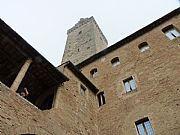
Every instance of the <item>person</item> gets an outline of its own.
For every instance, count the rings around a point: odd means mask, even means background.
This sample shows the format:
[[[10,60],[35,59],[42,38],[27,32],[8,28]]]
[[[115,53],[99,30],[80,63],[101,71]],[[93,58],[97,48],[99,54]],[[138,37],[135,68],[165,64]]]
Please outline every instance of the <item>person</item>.
[[[19,93],[22,97],[26,98],[29,94],[29,93],[26,87],[22,89],[21,89]]]

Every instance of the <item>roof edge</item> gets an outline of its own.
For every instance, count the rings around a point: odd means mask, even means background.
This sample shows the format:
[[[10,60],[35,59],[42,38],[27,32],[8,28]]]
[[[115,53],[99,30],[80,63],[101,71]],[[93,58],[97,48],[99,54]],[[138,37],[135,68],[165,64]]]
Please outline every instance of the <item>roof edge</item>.
[[[43,56],[34,48],[24,39],[14,30],[0,18],[0,30],[1,30],[14,41],[15,41],[15,42],[19,40],[22,43],[17,46],[23,50],[27,49],[29,51],[26,51],[27,56],[25,57],[29,57],[33,59],[34,61],[35,62],[37,58],[43,59],[41,60],[46,63],[56,74],[52,74],[52,73],[50,74],[54,77],[56,75],[62,76],[61,77],[62,81],[60,82],[62,83],[69,80],[70,79],[61,72],[53,65]]]
[[[150,31],[156,27],[162,24],[173,17],[180,14],[180,7],[176,9],[167,14],[155,21],[144,27],[130,35],[114,44],[105,49],[98,53],[88,58],[75,66],[80,69],[96,60],[101,57],[113,51],[118,48],[119,48],[132,41],[144,34]]]
[[[79,69],[71,62],[69,60],[65,66],[66,67],[68,67],[76,77],[77,77],[91,90],[92,90],[93,93],[96,94],[99,92],[99,89],[87,78],[79,71]]]

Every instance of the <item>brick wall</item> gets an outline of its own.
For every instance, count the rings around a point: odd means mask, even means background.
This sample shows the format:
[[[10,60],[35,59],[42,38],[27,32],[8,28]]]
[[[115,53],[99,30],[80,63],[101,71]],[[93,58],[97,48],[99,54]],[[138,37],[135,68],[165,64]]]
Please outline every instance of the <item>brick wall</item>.
[[[76,126],[78,129],[78,134],[87,134],[92,135],[90,134],[96,135],[97,133],[97,129],[96,118],[97,120],[96,114],[98,103],[96,99],[96,95],[83,83],[66,67],[64,69],[60,69],[64,71],[62,72],[70,79],[69,81],[64,83],[64,85],[59,88],[57,96],[58,96],[58,101],[57,110],[58,108],[61,109],[63,111],[63,115],[66,117],[67,121],[70,120],[72,125]],[[86,88],[85,93],[86,94],[82,95],[80,93],[80,86],[82,85]]]

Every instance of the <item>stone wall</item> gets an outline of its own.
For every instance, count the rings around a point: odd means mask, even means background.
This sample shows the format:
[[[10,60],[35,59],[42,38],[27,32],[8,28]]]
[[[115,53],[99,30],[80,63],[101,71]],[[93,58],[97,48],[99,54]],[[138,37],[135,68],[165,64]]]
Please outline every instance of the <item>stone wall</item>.
[[[23,98],[16,94],[8,88],[2,84],[0,84],[0,134],[7,135],[16,135],[29,133],[33,134],[44,135],[49,135],[56,134],[58,135],[58,132],[65,134],[66,132],[60,124],[63,121],[59,122],[55,119],[50,118],[50,112],[48,111],[41,111],[29,102]]]
[[[82,71],[100,90],[105,92],[106,104],[102,106],[98,109],[98,127],[100,135],[120,135],[118,134],[127,135],[136,135],[137,131],[134,122],[145,117],[148,117],[152,125],[155,134],[160,135],[176,135],[180,134],[180,77],[179,79],[180,73],[180,45],[180,39],[179,37],[173,40],[169,40],[162,31],[163,28],[171,24],[173,24],[180,31],[180,22],[179,20],[180,16],[175,16],[175,17],[166,22],[127,44],[106,55],[87,65],[81,69]],[[137,90],[127,93],[126,92],[124,87],[123,80],[131,76],[136,80]],[[147,42],[151,48],[141,53],[137,46],[143,42]],[[98,71],[98,75],[93,79],[90,75],[90,70],[96,67]],[[120,64],[114,67],[112,66],[111,61],[115,57],[119,57],[120,61]]]
[[[83,134],[92,135],[90,134],[97,135],[96,114],[97,104],[95,94],[93,93],[83,84],[87,89],[85,95],[83,96],[80,95],[80,84],[82,84],[70,71],[66,71],[72,78],[62,86],[59,86],[54,102],[53,108],[49,110],[42,111],[28,101],[12,91],[7,87],[4,84],[0,83],[0,134],[7,135],[16,135],[29,133],[33,134],[42,135],[60,135],[58,134],[65,135],[85,135]]]
[[[63,68],[59,67],[64,74],[70,79],[69,81],[64,83],[64,85],[59,88],[57,95],[58,103],[56,104],[57,110],[58,108],[62,109],[63,107],[63,114],[67,116],[65,117],[72,120],[72,125],[74,125],[78,127],[78,134],[87,135],[85,134],[91,135],[95,135],[97,134],[96,113],[98,107],[98,103],[96,98],[96,94],[94,93],[83,83],[66,67],[62,69]],[[80,91],[81,87],[82,84],[86,89],[84,95],[82,95]]]
[[[152,125],[155,135],[180,135],[180,88],[180,52],[180,37],[170,41],[161,30],[168,25],[173,24],[176,28],[180,30],[180,25],[179,16],[176,16],[165,23],[125,45],[107,54],[82,68],[82,72],[102,91],[104,91],[106,100],[106,104],[99,107],[95,94],[83,83],[65,66],[65,68],[63,65],[59,68],[70,80],[59,86],[54,100],[53,109],[42,111],[40,110],[25,99],[21,97],[0,82],[0,134],[7,135],[25,134],[52,135],[120,135],[136,135],[137,131],[135,125],[135,121],[143,118],[148,117]],[[82,43],[86,41],[82,38],[89,39],[89,43],[100,44],[101,41],[90,40],[91,39],[97,39],[98,36],[94,38],[90,33],[93,31],[95,24],[93,23],[84,28],[86,25],[78,26],[78,29],[74,29],[68,33],[74,37],[66,42],[74,42],[73,39],[79,45],[76,41],[74,36],[79,32],[79,28],[86,29],[79,34],[86,33],[78,37],[78,39]],[[134,78],[137,86],[137,90],[127,93],[122,81],[131,76]],[[149,44],[150,48],[144,52],[139,52],[138,45],[145,41]],[[119,57],[120,61],[120,64],[116,66],[112,66],[111,61],[115,57]],[[97,76],[93,78],[90,75],[90,69],[97,68],[98,72]],[[86,88],[84,95],[79,92],[82,84]],[[76,57],[78,59],[85,58],[84,54]],[[70,46],[74,49],[79,49],[74,46]],[[78,52],[73,50],[72,53],[76,54]],[[90,44],[85,47],[89,47],[93,44]],[[92,51],[97,51],[96,49]]]

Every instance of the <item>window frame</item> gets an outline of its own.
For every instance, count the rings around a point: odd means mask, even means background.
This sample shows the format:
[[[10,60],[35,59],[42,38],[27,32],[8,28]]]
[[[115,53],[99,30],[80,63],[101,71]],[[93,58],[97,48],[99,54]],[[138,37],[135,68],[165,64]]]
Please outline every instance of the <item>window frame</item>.
[[[135,122],[135,124],[138,135],[141,135],[142,134],[138,127],[138,125],[142,125],[143,131],[143,133],[146,133],[144,134],[149,135],[149,133],[153,133],[153,135],[154,135],[154,133],[152,125],[148,117],[144,117],[146,118],[143,118]],[[146,123],[147,121],[150,127],[150,129],[148,129],[147,125],[144,124]],[[149,132],[149,130],[150,130],[150,131]]]
[[[120,64],[120,62],[119,57],[113,57],[115,58],[111,59],[111,63],[112,67],[114,67]]]
[[[180,31],[174,25],[171,24],[171,25],[169,25],[165,27],[162,29],[162,32],[165,34],[166,37],[171,40],[177,39],[176,38],[180,37]],[[175,31],[175,33],[173,31]],[[175,34],[175,33],[177,33]],[[178,34],[176,35],[176,34]]]
[[[104,96],[104,91],[102,91],[97,94],[97,95],[99,107],[105,104],[106,104],[105,95]]]
[[[135,80],[133,76],[131,76],[127,78],[122,81],[123,82],[123,86],[125,90],[126,93],[133,92],[133,91],[137,91],[137,85]],[[131,84],[133,84],[131,83],[129,83],[133,81],[134,88],[135,87],[134,89],[133,89]],[[128,86],[129,85],[128,87],[130,88],[128,91],[126,84],[127,84],[128,82]],[[126,83],[126,82],[127,82],[127,83]]]
[[[91,68],[90,74],[92,78],[95,78],[97,76],[98,72],[97,68],[93,68],[92,70]]]
[[[146,42],[143,42],[139,44],[138,47],[139,51],[142,53],[150,49],[150,45]]]

